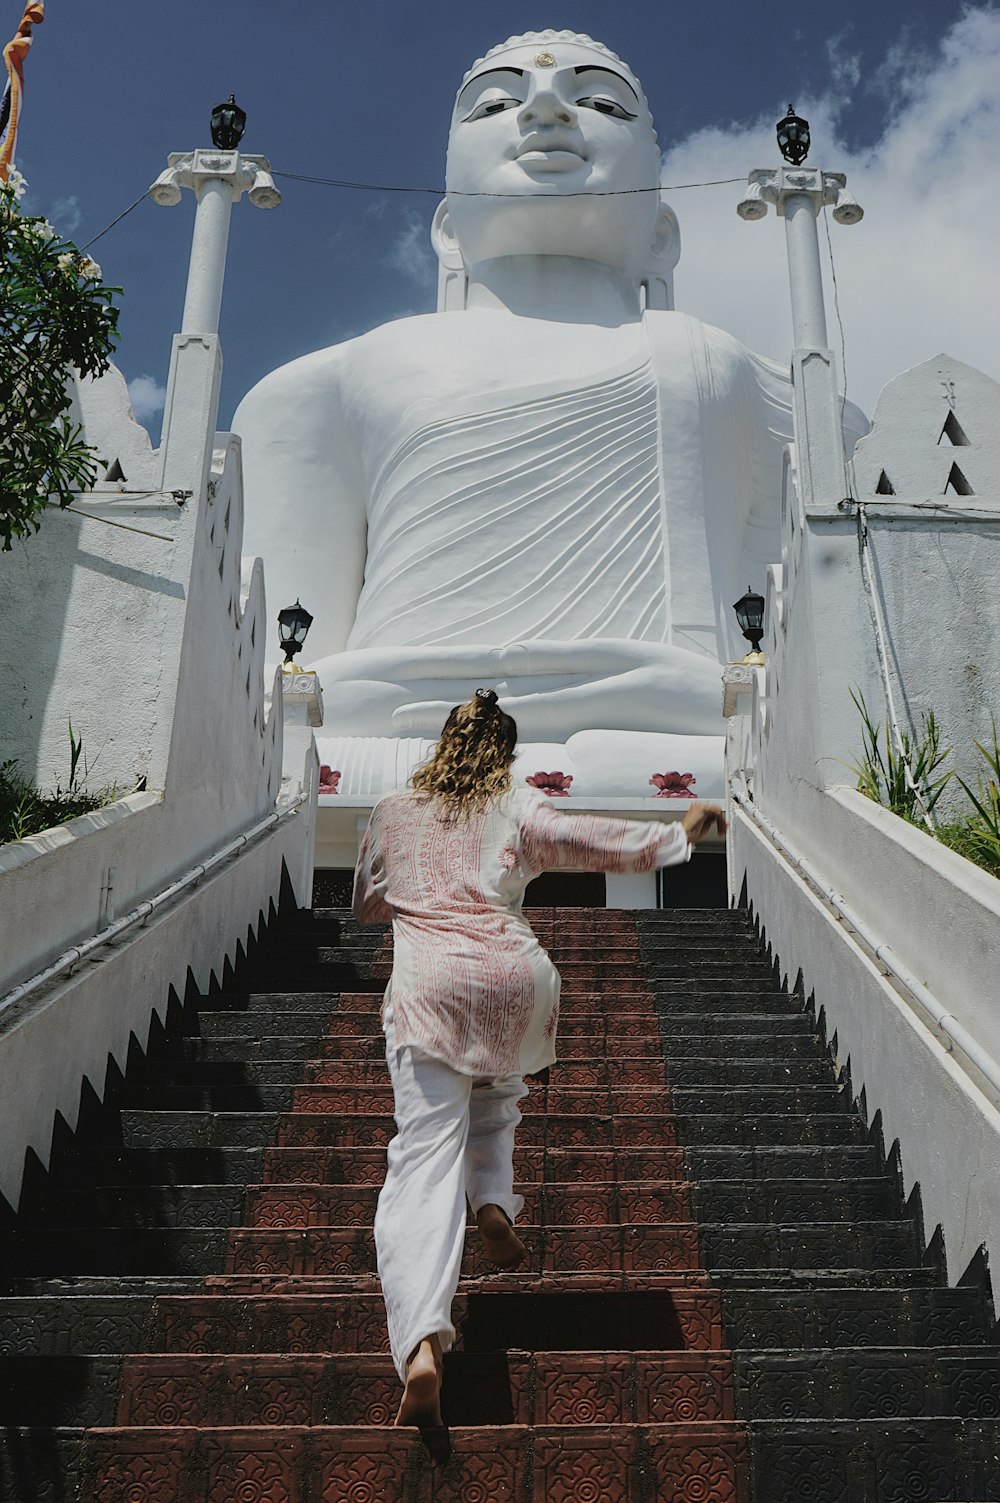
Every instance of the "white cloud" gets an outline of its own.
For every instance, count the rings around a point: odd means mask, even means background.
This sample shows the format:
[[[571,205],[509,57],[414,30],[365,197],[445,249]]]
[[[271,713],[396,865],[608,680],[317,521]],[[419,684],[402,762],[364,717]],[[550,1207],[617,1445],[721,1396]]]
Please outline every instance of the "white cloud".
[[[428,216],[414,209],[408,209],[403,212],[402,224],[393,241],[386,257],[387,264],[405,275],[423,289],[435,287],[437,278],[437,261],[430,243]]]
[[[867,213],[857,227],[830,226],[846,339],[849,395],[870,412],[883,384],[902,371],[942,351],[1000,377],[1000,301],[996,294],[996,247],[1000,239],[1000,196],[991,189],[992,146],[1000,136],[1000,11],[979,6],[964,12],[935,53],[914,50],[905,39],[892,49],[873,80],[894,102],[889,125],[874,146],[861,152],[844,146],[841,129],[847,89],[855,86],[857,67],[838,36],[828,46],[834,85],[820,98],[796,99],[796,108],[810,120],[814,144],[810,163],[848,174],[849,186]],[[745,224],[734,215],[741,188],[735,184],[671,195],[681,223],[683,251],[677,274],[677,306],[733,333],[759,352],[786,360],[791,340],[783,225],[771,212],[765,221]],[[663,181],[674,183],[726,177],[777,162],[772,113],[755,123],[701,131],[666,152]],[[826,305],[831,345],[840,346],[830,285]],[[821,251],[826,261],[826,235],[820,224]]]
[[[139,375],[128,382],[128,390],[136,420],[141,423],[145,423],[162,411],[166,393],[165,386],[159,383],[154,377],[147,375]]]
[[[79,227],[82,220],[81,210],[76,195],[57,200],[52,206],[48,216],[62,235],[71,236]]]

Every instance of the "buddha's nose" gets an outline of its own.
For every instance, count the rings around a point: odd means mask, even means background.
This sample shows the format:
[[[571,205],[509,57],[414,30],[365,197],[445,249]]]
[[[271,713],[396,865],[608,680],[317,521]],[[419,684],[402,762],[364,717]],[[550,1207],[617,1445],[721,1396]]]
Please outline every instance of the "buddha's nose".
[[[555,125],[575,125],[577,118],[576,111],[547,83],[533,90],[518,113],[518,121],[522,126]]]

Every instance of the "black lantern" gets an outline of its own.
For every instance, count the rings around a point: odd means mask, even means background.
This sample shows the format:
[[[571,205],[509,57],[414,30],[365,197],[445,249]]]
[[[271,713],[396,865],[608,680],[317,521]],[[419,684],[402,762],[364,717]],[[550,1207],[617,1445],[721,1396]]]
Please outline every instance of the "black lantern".
[[[247,117],[245,111],[237,105],[233,94],[227,102],[216,105],[211,114],[211,134],[214,145],[222,151],[232,151],[238,147],[244,133]]]
[[[764,633],[763,628],[765,601],[762,595],[752,592],[748,587],[747,592],[733,605],[740,628],[745,638],[751,645],[751,651],[743,661],[747,662],[763,662],[763,656],[760,650],[760,642]]]
[[[314,617],[303,608],[298,598],[294,606],[282,609],[278,614],[279,636],[280,647],[285,651],[285,666],[290,667],[295,654],[300,652]]]
[[[808,122],[795,114],[793,105],[789,104],[788,111],[785,117],[776,124],[777,139],[780,151],[785,160],[796,166],[800,165],[807,157],[811,142],[811,137]]]

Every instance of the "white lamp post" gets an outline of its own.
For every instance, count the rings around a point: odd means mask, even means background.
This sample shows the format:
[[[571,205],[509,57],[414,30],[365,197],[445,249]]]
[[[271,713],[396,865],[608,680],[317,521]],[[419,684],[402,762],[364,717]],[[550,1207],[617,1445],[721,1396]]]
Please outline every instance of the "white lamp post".
[[[809,145],[808,123],[795,116],[790,106],[788,116],[778,125],[778,138],[790,164],[776,168],[751,171],[746,192],[736,209],[741,218],[750,221],[765,218],[769,204],[784,219],[793,331],[792,367],[795,384],[794,406],[799,485],[804,505],[837,506],[845,491],[841,411],[827,331],[818,238],[817,219],[824,206],[832,206],[834,220],[845,225],[859,222],[864,212],[846,188],[846,176],[800,165]]]
[[[192,441],[194,434],[214,433],[221,373],[218,331],[232,206],[245,194],[256,208],[275,208],[281,200],[266,157],[241,154],[238,149],[221,149],[218,144],[211,149],[169,154],[166,168],[148,190],[152,200],[163,207],[179,204],[184,189],[191,189],[197,201],[181,330],[174,338],[160,444],[162,485],[169,489],[180,488],[201,493],[211,453]],[[232,99],[228,106],[218,106],[213,116],[213,137],[227,148],[242,135],[243,113]],[[226,131],[218,129],[223,116]]]

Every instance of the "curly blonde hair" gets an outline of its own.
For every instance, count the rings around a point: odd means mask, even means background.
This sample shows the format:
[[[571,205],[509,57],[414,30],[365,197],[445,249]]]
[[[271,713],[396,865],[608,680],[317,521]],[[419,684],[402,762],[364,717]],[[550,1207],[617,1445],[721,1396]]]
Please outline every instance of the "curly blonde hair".
[[[511,768],[516,750],[517,730],[515,721],[499,706],[495,690],[478,689],[468,701],[453,708],[449,714],[431,758],[412,773],[411,784],[414,790],[438,800],[448,818],[465,817],[509,791],[512,785]]]

